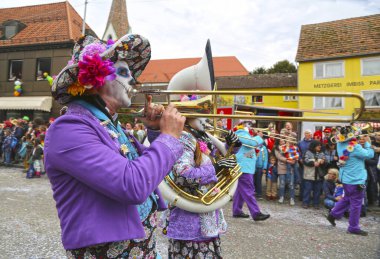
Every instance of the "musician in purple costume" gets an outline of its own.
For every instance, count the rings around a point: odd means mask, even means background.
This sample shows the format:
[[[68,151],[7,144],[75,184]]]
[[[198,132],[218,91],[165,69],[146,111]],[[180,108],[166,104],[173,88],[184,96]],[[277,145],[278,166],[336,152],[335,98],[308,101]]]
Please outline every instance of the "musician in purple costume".
[[[327,217],[328,221],[334,226],[336,225],[335,220],[341,218],[349,208],[349,225],[347,233],[352,234],[366,236],[369,234],[360,228],[359,223],[362,204],[365,192],[365,182],[367,178],[367,174],[364,161],[373,157],[374,155],[374,151],[371,147],[371,141],[368,136],[364,137],[366,141],[363,147],[357,143],[355,136],[361,134],[351,126],[342,127],[336,137],[337,143],[337,150],[339,157],[339,162],[340,167],[339,178],[340,182],[343,183],[344,193],[344,197],[337,202]]]
[[[226,232],[227,226],[222,209],[217,209],[213,211],[205,213],[198,213],[190,212],[175,206],[171,206],[164,216],[164,231],[169,239],[169,258],[222,258],[221,253],[221,246],[220,235]],[[205,119],[186,119],[185,130],[181,133],[180,141],[184,147],[184,152],[182,156],[173,167],[172,175],[173,179],[181,189],[197,196],[196,189],[206,193],[212,185],[217,181],[216,172],[224,168],[235,168],[236,162],[234,159],[226,158],[219,159],[217,162],[213,161],[219,149],[225,148],[223,143],[211,137],[205,131]],[[229,146],[233,144],[236,148],[241,145],[237,137],[233,132],[229,132],[226,137],[226,141]]]
[[[150,60],[150,43],[140,35],[125,35],[119,41],[107,45],[95,38],[88,36],[81,38],[74,47],[72,59],[56,78],[52,87],[52,94],[60,103],[68,106],[66,113],[55,121],[49,129],[45,139],[45,158],[46,170],[51,183],[60,221],[62,234],[62,242],[69,258],[159,258],[155,245],[156,211],[167,208],[156,188],[182,154],[183,148],[178,139],[182,131],[185,119],[172,105],[165,110],[162,106],[149,104],[146,108],[146,123],[148,127],[156,128],[160,127],[161,133],[149,148],[145,148],[134,138],[123,131],[117,117],[117,110],[122,107],[127,107],[131,104],[130,94],[135,81]],[[161,119],[156,119],[158,114],[162,114]]]

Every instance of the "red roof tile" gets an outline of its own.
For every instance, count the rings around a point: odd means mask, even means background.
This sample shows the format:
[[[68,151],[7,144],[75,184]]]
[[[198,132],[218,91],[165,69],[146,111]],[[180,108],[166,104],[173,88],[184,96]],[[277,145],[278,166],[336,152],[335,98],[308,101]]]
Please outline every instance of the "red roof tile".
[[[296,59],[297,62],[312,60],[332,58],[339,58],[353,56],[358,56],[376,54],[380,54],[380,14],[366,16],[334,21],[315,24],[305,25],[302,26],[301,31]]]
[[[198,63],[202,58],[184,58],[182,59],[170,59],[152,60],[150,61],[140,77],[138,79],[139,82],[144,83],[168,83],[173,76],[178,72],[183,69],[189,67]],[[249,73],[236,57],[232,56],[225,57],[213,57],[214,73],[215,77],[226,76],[231,76],[248,75]]]
[[[82,24],[82,19],[68,1],[55,3],[30,6],[0,9],[0,24],[2,24],[6,21],[13,20],[19,21],[26,25],[26,27],[9,40],[0,40],[0,47],[4,47],[25,45],[66,42],[74,42],[81,36]],[[87,24],[86,29],[91,29]]]

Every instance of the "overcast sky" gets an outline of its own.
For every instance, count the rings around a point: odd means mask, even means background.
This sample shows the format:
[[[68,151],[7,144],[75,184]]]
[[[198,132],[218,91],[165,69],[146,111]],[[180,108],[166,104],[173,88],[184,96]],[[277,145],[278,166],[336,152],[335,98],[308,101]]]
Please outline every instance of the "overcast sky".
[[[294,63],[296,54],[301,25],[317,23],[380,13],[380,0],[229,0],[127,0],[129,22],[132,27],[132,32],[140,34],[148,38],[152,46],[152,59],[159,59],[194,57],[202,57],[207,39],[211,40],[213,56],[236,56],[246,68],[250,71],[259,66],[269,67],[278,61],[286,59]],[[99,37],[103,36],[112,0],[88,0],[87,17],[87,22]],[[0,8],[49,3],[63,1],[49,0],[0,0]],[[68,0],[83,18],[85,0]]]

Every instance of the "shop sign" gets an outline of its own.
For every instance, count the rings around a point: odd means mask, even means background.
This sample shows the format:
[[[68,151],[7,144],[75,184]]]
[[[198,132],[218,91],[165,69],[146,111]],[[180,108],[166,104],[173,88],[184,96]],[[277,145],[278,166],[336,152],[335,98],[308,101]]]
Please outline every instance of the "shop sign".
[[[344,83],[339,82],[325,83],[318,83],[313,85],[315,89],[328,88],[339,88],[343,86],[344,85],[348,87],[361,87],[366,86],[371,87],[376,86],[380,86],[380,80],[371,80],[369,81],[351,81]]]

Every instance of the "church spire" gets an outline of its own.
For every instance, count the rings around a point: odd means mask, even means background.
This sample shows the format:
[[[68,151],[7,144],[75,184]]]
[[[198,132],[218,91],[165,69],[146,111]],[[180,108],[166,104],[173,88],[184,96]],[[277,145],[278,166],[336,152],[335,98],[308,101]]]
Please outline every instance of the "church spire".
[[[126,0],[113,0],[112,3],[110,11],[106,28],[102,39],[106,41],[107,40],[111,38],[111,39],[115,40],[121,37],[126,34],[131,32],[131,28],[128,21],[127,9],[126,4]]]

